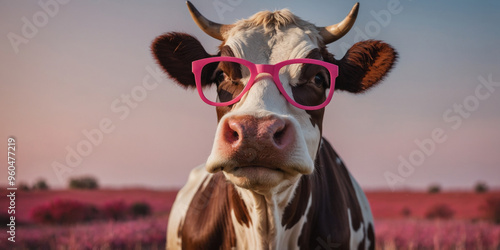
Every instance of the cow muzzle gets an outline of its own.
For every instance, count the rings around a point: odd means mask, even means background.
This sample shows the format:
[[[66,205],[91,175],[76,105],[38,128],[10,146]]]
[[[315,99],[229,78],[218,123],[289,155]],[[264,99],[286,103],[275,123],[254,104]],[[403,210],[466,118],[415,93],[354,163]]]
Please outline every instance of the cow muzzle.
[[[307,147],[299,135],[297,127],[289,118],[276,115],[271,115],[260,117],[249,115],[235,115],[225,117],[220,121],[213,148],[206,165],[207,171],[214,173],[222,170],[231,181],[247,186],[253,183],[266,183],[271,186],[283,179],[300,174],[311,174],[313,167],[313,161],[307,152]]]

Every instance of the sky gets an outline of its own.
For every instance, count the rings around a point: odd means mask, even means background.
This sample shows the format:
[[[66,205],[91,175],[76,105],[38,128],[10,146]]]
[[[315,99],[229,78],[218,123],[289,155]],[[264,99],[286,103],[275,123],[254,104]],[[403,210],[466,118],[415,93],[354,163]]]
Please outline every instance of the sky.
[[[68,0],[4,1],[0,2],[0,186],[7,185],[7,139],[15,138],[16,181],[31,185],[38,179],[45,179],[52,188],[64,188],[71,178],[88,175],[95,176],[103,187],[143,187],[159,189],[179,188],[183,186],[191,169],[204,162],[210,152],[216,127],[216,116],[214,108],[203,103],[194,91],[187,91],[175,85],[156,66],[149,47],[155,37],[165,32],[176,31],[189,33],[198,38],[209,53],[215,54],[220,42],[203,33],[191,19],[184,1],[72,1]],[[340,59],[348,47],[360,40],[371,39],[382,40],[392,45],[400,54],[396,66],[382,84],[361,95],[338,91],[326,109],[323,131],[361,186],[367,189],[388,189],[393,190],[424,189],[436,183],[446,189],[471,189],[479,181],[500,188],[500,29],[500,3],[496,1],[435,1],[387,0],[383,1],[360,1],[359,17],[350,33],[327,48]],[[191,1],[208,18],[216,22],[229,24],[263,10],[289,9],[298,16],[319,26],[326,26],[341,21],[353,6],[354,1],[238,0]]]

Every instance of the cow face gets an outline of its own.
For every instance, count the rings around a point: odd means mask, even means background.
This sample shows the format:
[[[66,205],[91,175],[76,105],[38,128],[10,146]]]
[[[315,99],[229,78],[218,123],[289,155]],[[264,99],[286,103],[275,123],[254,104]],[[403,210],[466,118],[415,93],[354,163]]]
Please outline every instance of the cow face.
[[[358,3],[341,23],[324,28],[318,27],[295,16],[287,10],[260,12],[246,20],[242,20],[232,25],[220,25],[205,19],[188,1],[188,6],[195,21],[207,34],[222,41],[218,56],[245,59],[240,62],[221,61],[204,65],[196,80],[191,70],[193,61],[211,57],[196,39],[189,35],[181,33],[168,33],[157,38],[152,45],[153,52],[158,62],[174,81],[185,87],[200,87],[204,89],[214,88],[218,94],[214,102],[226,102],[239,97],[237,102],[217,107],[218,125],[212,151],[206,163],[206,170],[212,173],[222,171],[228,180],[238,186],[261,193],[276,193],[295,184],[301,175],[313,173],[315,160],[321,140],[324,108],[309,110],[296,106],[292,102],[313,106],[324,103],[330,91],[341,90],[357,93],[364,91],[379,82],[391,68],[396,58],[396,52],[388,45],[379,41],[366,41],[355,44],[341,60],[336,60],[326,49],[325,45],[343,36],[352,26],[357,15]],[[283,67],[277,72],[268,69],[275,65],[297,58],[307,58],[334,64],[331,68],[339,68],[338,77],[326,67],[307,64],[293,64]],[[261,71],[256,73],[253,67]],[[205,91],[199,91],[202,96]]]

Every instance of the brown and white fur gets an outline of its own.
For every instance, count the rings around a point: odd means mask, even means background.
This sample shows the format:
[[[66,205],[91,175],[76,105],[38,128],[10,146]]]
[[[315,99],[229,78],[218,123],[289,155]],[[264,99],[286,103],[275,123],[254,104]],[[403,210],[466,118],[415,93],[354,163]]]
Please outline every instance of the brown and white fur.
[[[374,249],[374,227],[369,205],[363,192],[328,142],[322,137],[324,109],[308,111],[297,108],[287,102],[275,86],[271,76],[262,73],[255,80],[255,84],[238,103],[227,107],[217,107],[218,126],[211,153],[206,163],[192,170],[187,183],[178,194],[169,217],[166,249],[322,249],[326,248],[353,249]],[[397,54],[393,48],[384,42],[371,40],[356,43],[340,61],[326,50],[326,46],[316,26],[295,16],[286,9],[274,12],[262,11],[245,20],[238,21],[225,32],[218,56],[229,56],[242,58],[257,64],[273,64],[293,58],[312,58],[339,65],[339,75],[336,79],[335,90],[343,90],[355,93],[360,93],[381,81],[394,64]],[[151,47],[158,62],[175,82],[188,88],[195,88],[195,83],[191,68],[192,61],[212,56],[208,54],[197,39],[187,34],[171,32],[158,37]],[[291,80],[283,84],[286,91],[294,98],[304,98]],[[230,81],[240,87],[247,84],[248,77],[242,77],[235,82],[226,75],[223,82]]]

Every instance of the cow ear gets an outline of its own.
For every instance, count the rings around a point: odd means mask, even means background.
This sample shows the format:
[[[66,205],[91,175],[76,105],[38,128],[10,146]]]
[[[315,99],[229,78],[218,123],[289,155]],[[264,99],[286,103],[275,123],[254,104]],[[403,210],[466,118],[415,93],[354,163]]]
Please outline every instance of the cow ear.
[[[205,58],[210,57],[198,40],[192,36],[184,33],[170,32],[157,37],[152,43],[151,48],[153,54],[157,62],[172,79],[185,88],[196,88],[195,79],[191,70],[193,61]]]
[[[380,41],[370,40],[356,43],[350,48],[342,59],[336,62],[339,68],[339,75],[336,79],[335,89],[344,90],[354,93],[359,93],[364,91],[375,85],[381,81],[393,67],[397,59],[398,55],[396,51],[389,45]]]

